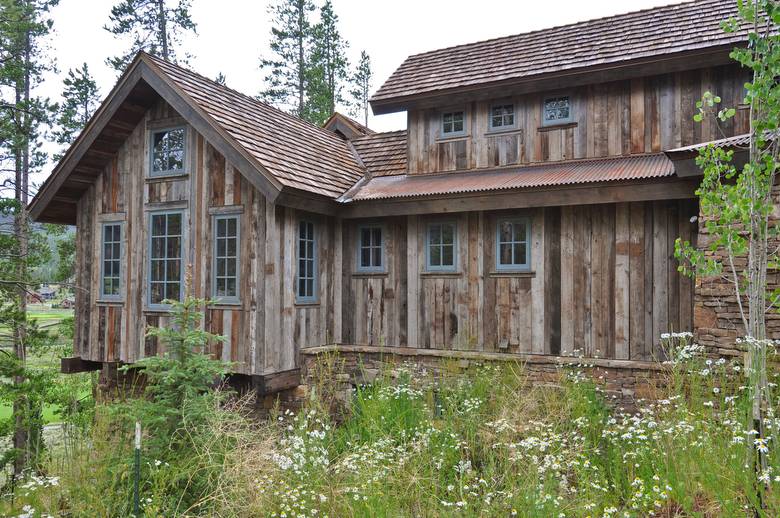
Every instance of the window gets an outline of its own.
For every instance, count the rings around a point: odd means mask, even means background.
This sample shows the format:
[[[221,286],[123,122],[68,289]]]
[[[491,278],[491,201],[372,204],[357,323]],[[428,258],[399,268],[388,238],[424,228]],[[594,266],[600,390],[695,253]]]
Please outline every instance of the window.
[[[119,222],[111,222],[102,224],[102,244],[101,297],[104,299],[118,299],[121,294],[121,236],[122,224]]]
[[[544,99],[543,108],[543,125],[551,125],[567,123],[572,121],[571,105],[569,96],[558,96],[554,97],[549,97]]]
[[[296,297],[298,303],[310,303],[317,301],[316,290],[316,276],[317,272],[316,255],[316,250],[315,227],[314,223],[307,221],[299,221],[298,250],[297,290]]]
[[[453,223],[433,223],[428,226],[427,233],[427,244],[426,248],[427,264],[428,271],[454,271],[456,268],[456,248],[457,236],[456,225]]]
[[[183,212],[177,212],[150,213],[150,260],[149,283],[149,305],[162,305],[165,299],[180,300],[182,275],[183,237]]]
[[[150,176],[161,176],[184,173],[185,147],[185,130],[182,126],[178,128],[167,129],[153,132],[151,136],[151,163]]]
[[[221,302],[239,302],[238,272],[239,268],[239,215],[234,215],[214,216],[214,252],[213,269],[214,273],[212,295]]]
[[[502,220],[498,222],[496,240],[496,270],[527,270],[530,266],[530,251],[529,247],[530,235],[530,221],[526,218]]]
[[[446,112],[442,114],[442,136],[448,136],[463,135],[465,132],[465,112],[461,110],[459,111]]]
[[[384,272],[384,252],[383,229],[381,226],[364,226],[359,228],[358,259],[358,271],[367,272]]]
[[[511,128],[515,126],[514,104],[498,104],[491,107],[489,127],[492,129],[500,129]]]

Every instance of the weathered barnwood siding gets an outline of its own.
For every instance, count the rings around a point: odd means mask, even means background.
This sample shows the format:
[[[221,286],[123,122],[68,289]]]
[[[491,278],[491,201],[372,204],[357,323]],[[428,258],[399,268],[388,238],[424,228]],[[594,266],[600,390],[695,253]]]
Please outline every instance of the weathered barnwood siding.
[[[457,224],[457,272],[427,272],[425,264],[425,236],[428,222],[441,220],[441,215],[411,216],[387,224],[388,272],[380,274],[360,274],[355,271],[356,244],[353,237],[360,222],[344,222],[344,271],[343,325],[345,343],[443,349],[573,355],[627,359],[650,359],[661,354],[657,346],[661,333],[692,329],[693,283],[678,273],[673,251],[676,237],[695,241],[695,225],[689,219],[697,214],[696,201],[688,200],[555,207],[516,211],[460,213],[446,217]],[[495,271],[495,231],[497,219],[505,215],[529,217],[531,224],[531,268],[529,272],[507,273]]]
[[[750,77],[733,65],[723,66],[578,87],[567,90],[513,96],[508,91],[506,97],[489,101],[466,102],[446,109],[464,109],[466,113],[466,136],[442,139],[440,131],[442,108],[418,109],[408,111],[408,165],[410,173],[418,173],[495,167],[536,162],[655,152],[748,132],[748,109],[739,109],[736,116],[718,127],[713,116],[702,124],[694,123],[695,104],[706,90],[720,95],[724,106],[739,107],[744,98],[744,84]],[[557,126],[543,127],[541,117],[543,97],[556,94],[571,95],[574,121]],[[492,102],[507,102],[515,104],[516,129],[489,132],[488,114]]]
[[[168,326],[171,318],[163,311],[150,310],[147,303],[148,224],[150,211],[173,209],[185,211],[185,263],[192,280],[192,294],[206,299],[212,297],[212,219],[215,214],[240,214],[240,302],[233,304],[219,304],[205,312],[205,329],[224,337],[224,341],[210,344],[210,353],[230,363],[234,372],[263,374],[292,368],[298,365],[298,352],[301,347],[323,344],[334,338],[334,301],[339,295],[333,284],[333,270],[336,233],[333,219],[277,206],[267,201],[203,136],[188,127],[186,175],[148,179],[149,148],[149,129],[184,124],[183,119],[161,100],[143,119],[78,204],[76,320],[76,354],[87,360],[132,362],[162,352],[162,345],[144,335],[146,326]],[[302,305],[295,304],[296,240],[298,221],[305,217],[317,225],[319,295],[317,303]],[[123,296],[117,301],[100,300],[101,224],[106,221],[123,221]]]

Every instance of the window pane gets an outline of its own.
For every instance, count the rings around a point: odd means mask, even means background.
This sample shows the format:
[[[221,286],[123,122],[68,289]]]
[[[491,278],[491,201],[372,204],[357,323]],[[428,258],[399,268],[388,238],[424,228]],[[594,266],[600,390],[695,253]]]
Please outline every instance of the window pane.
[[[174,235],[181,235],[181,214],[169,214],[167,220],[167,232],[169,236]]]
[[[178,282],[180,279],[180,261],[176,260],[170,260],[167,262],[166,281],[173,281]]]
[[[374,247],[376,248],[372,248],[372,260],[371,265],[375,267],[381,267],[382,265],[382,260],[381,247]]]
[[[526,243],[519,243],[514,245],[514,265],[526,265]]]
[[[512,244],[501,244],[499,248],[499,264],[504,265],[512,265]]]
[[[438,246],[431,246],[429,249],[430,258],[430,262],[431,266],[441,266],[441,248]]]
[[[164,298],[164,291],[163,293],[164,283],[152,283],[150,287],[150,300],[152,304],[160,303]]]
[[[441,225],[432,225],[429,229],[429,244],[439,244],[441,241]]]
[[[453,127],[452,132],[462,132],[463,130],[463,122],[461,119],[460,121],[456,121],[453,123]]]
[[[217,257],[224,257],[226,254],[226,243],[224,239],[218,239],[216,243],[216,253]]]
[[[446,244],[450,244],[454,243],[454,226],[450,224],[442,225],[442,243]]]
[[[234,277],[236,276],[237,263],[235,258],[228,258],[226,261],[226,271],[225,275],[227,276]]]
[[[503,118],[500,116],[493,116],[492,119],[492,126],[495,127],[499,127],[503,125]]]
[[[372,232],[373,232],[373,240],[372,245],[377,246],[381,246],[382,242],[382,229],[380,228],[374,228]]]
[[[152,215],[152,236],[160,236],[165,234],[165,215]]]
[[[298,296],[301,297],[306,297],[306,280],[303,278],[299,278],[298,283]]]
[[[226,284],[225,295],[230,296],[235,296],[237,295],[237,291],[236,286],[237,286],[237,282],[236,278],[229,278],[226,280]]]
[[[450,245],[449,246],[445,245],[442,250],[442,266],[454,266],[454,247]]]
[[[514,241],[520,242],[521,241],[526,241],[526,225],[523,223],[516,223],[514,226]]]
[[[180,254],[180,237],[169,237],[167,240],[167,247],[166,249],[168,258],[178,258]]]
[[[177,283],[167,283],[167,287],[166,296],[167,299],[175,300],[179,300],[179,295],[180,285]]]
[[[237,257],[237,239],[234,237],[227,240],[227,255],[235,257],[236,255]]]
[[[499,228],[499,242],[502,243],[511,242],[513,235],[513,223],[506,221],[500,223]]]
[[[217,219],[217,226],[216,233],[217,237],[224,237],[226,234],[226,220],[224,219]]]

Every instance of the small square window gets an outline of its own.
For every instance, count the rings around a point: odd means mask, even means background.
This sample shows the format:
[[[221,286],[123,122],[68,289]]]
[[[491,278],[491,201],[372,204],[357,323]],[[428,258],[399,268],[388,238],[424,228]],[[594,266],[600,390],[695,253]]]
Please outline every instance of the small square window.
[[[428,226],[426,250],[427,262],[426,267],[428,271],[455,271],[457,264],[457,226],[453,223],[433,223]]]
[[[499,104],[491,106],[490,117],[490,124],[489,122],[490,129],[500,129],[511,128],[515,126],[515,121],[514,104]]]
[[[446,112],[442,114],[442,135],[445,136],[464,135],[465,131],[465,112],[462,110],[458,111]]]
[[[530,266],[530,221],[526,218],[518,218],[516,219],[510,219],[500,220],[497,225],[496,232],[496,270],[528,270]]]
[[[185,130],[182,126],[178,128],[166,129],[153,132],[151,136],[151,161],[150,176],[160,176],[184,173],[185,151]]]
[[[363,226],[358,229],[358,245],[357,270],[360,272],[385,272],[384,259],[384,250],[383,227],[379,226]]]
[[[572,116],[571,101],[569,96],[556,96],[554,97],[549,97],[544,99],[543,108],[543,125],[553,125],[567,123],[572,121]]]

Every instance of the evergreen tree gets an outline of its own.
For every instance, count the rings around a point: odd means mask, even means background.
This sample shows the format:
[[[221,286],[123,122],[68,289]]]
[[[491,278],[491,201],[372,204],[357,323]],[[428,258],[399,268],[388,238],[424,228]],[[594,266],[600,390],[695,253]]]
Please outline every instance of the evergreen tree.
[[[0,168],[14,177],[3,182],[0,200],[0,219],[13,218],[13,229],[0,233],[0,328],[10,328],[14,354],[2,356],[0,363],[0,396],[13,402],[12,422],[0,425],[0,433],[11,432],[13,448],[3,456],[2,462],[13,460],[13,482],[26,466],[34,465],[41,450],[42,407],[40,379],[25,365],[28,348],[35,347],[41,336],[27,318],[26,296],[31,287],[30,270],[40,258],[38,252],[42,250],[31,231],[26,209],[30,192],[30,175],[40,170],[47,157],[41,148],[43,142],[43,126],[52,123],[56,106],[34,93],[45,72],[54,67],[46,57],[45,39],[53,27],[47,13],[59,0],[0,0],[0,119]],[[5,190],[12,185],[13,197],[8,196]]]
[[[269,46],[274,56],[261,59],[260,68],[266,73],[265,80],[267,87],[260,95],[263,100],[281,108],[286,109],[299,116],[304,115],[305,111],[308,72],[312,43],[312,27],[308,17],[315,8],[310,0],[277,0],[277,3],[269,8],[269,14],[273,17],[272,38]]]
[[[221,72],[219,72],[215,79],[215,82],[221,85],[226,86],[226,76]]]
[[[182,34],[188,31],[196,33],[196,26],[190,15],[191,0],[175,0],[174,6],[168,7],[166,0],[122,0],[111,9],[110,24],[104,27],[108,31],[118,36],[131,35],[133,39],[130,49],[122,55],[107,59],[106,62],[121,73],[137,53],[142,50],[168,61],[177,62],[176,47],[180,45]],[[189,56],[185,53],[183,61]]]
[[[364,49],[361,53],[360,59],[350,79],[350,112],[353,117],[358,118],[362,117],[364,121],[364,125],[368,126],[369,104],[369,95],[371,86],[372,72],[370,58]]]
[[[338,17],[335,13],[331,1],[327,0],[320,11],[320,22],[315,25],[312,32],[313,42],[311,61],[309,65],[307,86],[308,100],[303,118],[319,125],[323,124],[335,111],[337,103],[343,103],[341,92],[348,77],[348,61],[346,57],[346,51],[348,44],[341,36],[338,30]]]
[[[67,148],[86,125],[97,107],[100,100],[97,85],[89,73],[88,65],[84,63],[81,68],[69,70],[67,76],[63,81],[64,87],[62,95],[63,101],[60,107],[57,119],[58,129],[53,132],[55,142]],[[54,159],[59,159],[62,155],[57,155]]]

